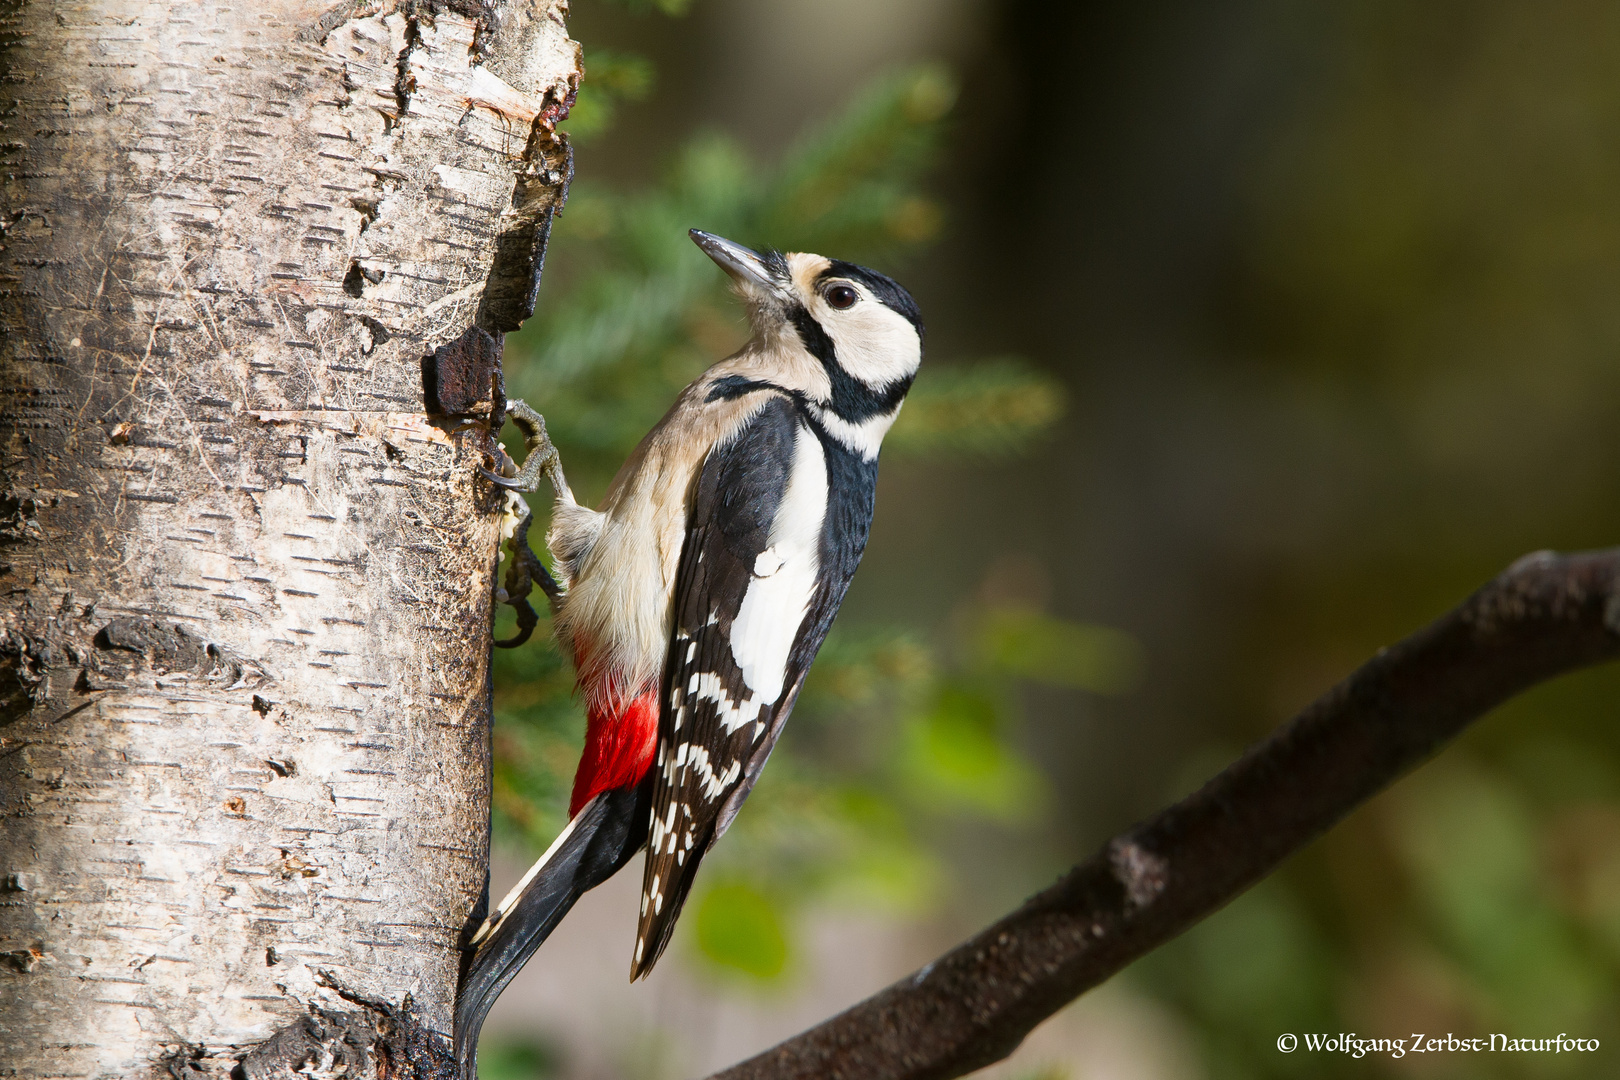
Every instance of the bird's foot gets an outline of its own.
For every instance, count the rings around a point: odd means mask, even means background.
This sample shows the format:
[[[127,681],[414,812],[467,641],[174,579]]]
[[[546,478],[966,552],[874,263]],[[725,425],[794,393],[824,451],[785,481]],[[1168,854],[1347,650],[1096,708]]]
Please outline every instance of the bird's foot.
[[[513,648],[526,643],[538,623],[538,616],[528,599],[534,584],[538,583],[547,596],[553,613],[562,597],[563,590],[529,546],[527,536],[533,515],[525,512],[508,538],[508,548],[513,558],[507,572],[503,588],[497,590],[497,601],[511,605],[517,613],[517,631],[513,637],[495,642],[496,647]]]
[[[543,416],[519,399],[507,399],[503,415],[509,416],[524,434],[526,454],[521,467],[493,440],[489,454],[494,470],[481,466],[480,471],[493,483],[511,492],[504,531],[512,558],[502,587],[496,590],[496,601],[511,605],[517,613],[517,632],[513,637],[495,642],[498,647],[513,648],[526,643],[538,623],[538,615],[527,599],[537,582],[546,594],[554,613],[564,592],[530,547],[526,538],[533,518],[519,493],[536,491],[543,473],[551,480],[559,499],[573,501],[562,472],[560,456],[547,435]]]
[[[526,455],[520,468],[499,446],[491,454],[496,471],[481,466],[480,471],[493,483],[513,491],[530,492],[538,489],[542,473],[549,478],[558,497],[573,500],[564,476],[559,454],[547,434],[543,416],[519,399],[507,399],[506,413],[525,435]]]

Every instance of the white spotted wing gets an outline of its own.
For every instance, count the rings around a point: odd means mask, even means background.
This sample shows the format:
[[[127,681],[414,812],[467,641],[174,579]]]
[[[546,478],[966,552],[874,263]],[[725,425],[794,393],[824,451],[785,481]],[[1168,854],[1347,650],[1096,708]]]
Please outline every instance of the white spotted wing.
[[[666,666],[644,884],[632,979],[645,975],[663,952],[703,854],[728,825],[764,763],[843,594],[853,562],[833,556],[834,581],[822,576],[829,507],[828,461],[822,443],[792,400],[772,394],[736,438],[712,451],[697,481],[674,592],[673,629]]]

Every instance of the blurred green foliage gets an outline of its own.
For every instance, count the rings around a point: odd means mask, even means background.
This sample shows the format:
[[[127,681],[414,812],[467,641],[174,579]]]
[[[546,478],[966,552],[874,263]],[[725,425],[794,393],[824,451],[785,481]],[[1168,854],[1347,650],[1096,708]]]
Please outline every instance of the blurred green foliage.
[[[560,1062],[559,1055],[552,1047],[543,1043],[519,1040],[494,1040],[481,1045],[478,1063],[478,1080],[535,1080],[557,1074]]]
[[[691,6],[692,0],[614,0],[620,5],[631,11],[644,12],[656,10],[666,15],[675,16],[684,15]]]
[[[1396,1075],[1413,1068],[1425,1076],[1487,1078],[1608,1076],[1607,1062],[1588,1055],[1437,1055],[1410,1065],[1380,1057],[1358,1061],[1343,1055],[1276,1053],[1278,1034],[1356,1032],[1364,1037],[1409,1038],[1414,1033],[1543,1038],[1562,1032],[1608,1042],[1620,1035],[1620,966],[1611,936],[1620,902],[1620,810],[1614,802],[1578,798],[1539,809],[1513,779],[1464,750],[1437,761],[1358,814],[1306,856],[1139,964],[1132,977],[1176,1007],[1198,1032],[1211,1078]],[[1310,879],[1325,868],[1334,889],[1324,894]]]
[[[1026,608],[1008,607],[989,612],[979,623],[976,646],[985,665],[1041,682],[1111,695],[1127,692],[1140,678],[1145,662],[1140,645],[1130,635],[1107,627],[1077,624]]]
[[[794,971],[796,913],[808,902],[828,898],[916,909],[935,895],[943,871],[918,822],[941,814],[1027,824],[1043,804],[1044,779],[1020,750],[1016,682],[1022,678],[1117,693],[1141,667],[1135,644],[1120,633],[1011,610],[981,614],[962,640],[931,641],[919,631],[837,627],[813,670],[787,735],[736,826],[708,861],[679,934],[716,974],[768,983]],[[770,168],[751,162],[736,143],[718,134],[699,135],[680,151],[662,183],[643,191],[614,192],[579,178],[554,232],[538,317],[506,343],[507,388],[543,411],[577,493],[591,500],[686,383],[746,339],[746,328],[721,272],[687,240],[694,225],[756,245],[823,252],[893,268],[940,231],[943,212],[920,188],[957,90],[942,67],[923,66],[882,78]],[[583,727],[567,664],[543,637],[527,648],[497,653],[495,809],[499,835],[541,849],[561,827]],[[931,355],[888,445],[915,456],[1004,455],[1027,447],[1061,415],[1064,397],[1055,381],[1016,357],[955,364]],[[587,79],[568,129],[589,138],[611,120],[613,105],[645,92],[653,75],[638,58],[591,52],[586,63],[603,81]],[[546,525],[546,499],[536,498],[535,537]]]
[[[968,454],[995,458],[1027,449],[1031,441],[1060,417],[1065,405],[1061,387],[1018,358],[1001,358],[973,364],[931,370],[928,379],[919,381],[907,399],[902,416],[884,443],[889,454],[918,455]]]
[[[778,900],[748,881],[709,881],[701,896],[694,913],[696,942],[702,954],[721,968],[764,980],[774,979],[783,974],[789,960],[789,941]]]
[[[908,721],[898,763],[907,787],[928,802],[942,807],[965,806],[994,819],[1017,821],[1033,814],[1044,803],[1045,777],[1023,757],[1009,750],[1003,725],[1004,704],[998,687],[978,686],[967,680],[944,680]]]
[[[942,122],[955,97],[955,84],[945,69],[929,66],[901,73],[868,87],[840,116],[802,140],[772,169],[751,161],[736,142],[719,134],[698,135],[681,150],[661,185],[631,194],[607,191],[581,177],[554,229],[545,296],[536,317],[512,341],[507,390],[515,396],[543,402],[552,436],[567,450],[570,473],[600,486],[691,379],[746,340],[746,327],[722,275],[686,238],[694,225],[763,248],[833,252],[842,258],[890,266],[936,236],[943,223],[943,210],[917,187],[937,149]],[[1016,359],[936,368],[934,359],[890,437],[893,447],[1001,452],[1018,448],[1057,419],[1064,401],[1055,381]],[[578,99],[590,133],[598,132],[607,102],[624,96],[618,87],[599,89],[587,80]],[[607,69],[616,72],[642,71],[642,62],[615,55]],[[621,76],[619,82],[646,87],[651,75]],[[976,398],[993,405],[978,416],[967,405]]]
[[[573,144],[587,143],[611,127],[621,103],[641,101],[652,91],[655,80],[655,69],[645,57],[603,49],[586,49],[584,56],[585,84],[567,118],[566,129]]]

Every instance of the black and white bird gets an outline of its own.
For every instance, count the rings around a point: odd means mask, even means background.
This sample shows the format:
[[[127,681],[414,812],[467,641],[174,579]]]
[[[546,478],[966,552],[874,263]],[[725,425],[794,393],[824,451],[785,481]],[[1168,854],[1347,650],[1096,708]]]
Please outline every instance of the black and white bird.
[[[586,747],[574,782],[568,827],[483,924],[456,1008],[458,1056],[470,1068],[479,1028],[493,1001],[580,895],[610,877],[645,844],[648,852],[630,978],[644,978],[664,951],[703,856],[731,824],[770,754],[862,556],[872,520],[879,450],[921,363],[923,330],[917,306],[906,290],[879,272],[813,254],[760,252],[694,229],[692,239],[730,276],[749,313],[753,338],[690,385],[619,471],[598,511],[575,502],[538,414],[516,400],[508,408],[529,436],[530,456],[515,479],[488,474],[504,486],[533,490],[544,470],[557,492],[548,542],[556,581],[542,579],[553,600],[557,640],[572,655],[587,714]]]

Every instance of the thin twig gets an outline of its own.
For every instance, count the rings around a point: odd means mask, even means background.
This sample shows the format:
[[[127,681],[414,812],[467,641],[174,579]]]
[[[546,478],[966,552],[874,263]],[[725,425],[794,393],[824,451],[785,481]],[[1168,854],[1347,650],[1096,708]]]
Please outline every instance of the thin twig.
[[[1430,626],[1376,656],[1194,794],[1115,838],[1049,889],[918,972],[779,1046],[715,1075],[711,1080],[947,1080],[1006,1057],[1038,1023],[1081,994],[1226,904],[1370,797],[1422,762],[1474,720],[1515,694],[1552,677],[1620,656],[1620,548],[1568,556],[1540,553],[1526,557]]]

